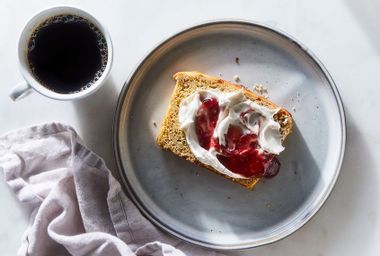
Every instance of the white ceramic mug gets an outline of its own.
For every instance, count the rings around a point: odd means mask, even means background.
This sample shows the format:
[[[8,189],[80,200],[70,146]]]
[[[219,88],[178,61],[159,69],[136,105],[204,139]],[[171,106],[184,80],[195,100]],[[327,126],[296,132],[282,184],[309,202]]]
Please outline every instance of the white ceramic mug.
[[[25,26],[20,36],[18,46],[18,56],[21,73],[25,80],[14,87],[10,93],[10,97],[15,101],[24,97],[34,90],[43,95],[53,99],[62,100],[73,100],[85,97],[91,94],[100,88],[103,84],[110,72],[113,56],[113,52],[111,39],[108,33],[102,25],[93,16],[82,10],[72,7],[65,6],[63,7],[55,7],[44,10],[32,17]],[[67,15],[65,14],[77,15],[91,22],[100,30],[107,42],[108,57],[106,66],[100,78],[89,87],[83,90],[73,93],[59,93],[51,90],[40,83],[34,76],[30,68],[27,57],[28,51],[28,45],[30,38],[36,27],[49,18],[58,15]]]

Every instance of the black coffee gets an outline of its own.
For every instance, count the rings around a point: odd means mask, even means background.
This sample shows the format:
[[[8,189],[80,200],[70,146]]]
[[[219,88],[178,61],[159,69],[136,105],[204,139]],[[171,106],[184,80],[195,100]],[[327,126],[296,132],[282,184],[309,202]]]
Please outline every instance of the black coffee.
[[[33,74],[43,85],[50,89],[59,93],[74,93],[85,89],[89,87],[102,75],[107,63],[107,44],[104,36],[96,26],[87,20],[81,17],[73,15],[59,15],[48,19],[36,28],[31,37],[28,47],[28,61]]]

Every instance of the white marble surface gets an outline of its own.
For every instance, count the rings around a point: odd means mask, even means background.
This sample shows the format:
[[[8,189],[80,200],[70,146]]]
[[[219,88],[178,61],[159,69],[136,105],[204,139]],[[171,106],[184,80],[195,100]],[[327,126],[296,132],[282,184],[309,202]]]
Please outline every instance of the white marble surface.
[[[317,215],[296,233],[277,243],[244,252],[232,252],[231,255],[346,255],[380,255],[380,153],[379,149],[380,137],[378,116],[380,88],[380,34],[377,27],[380,22],[380,2],[368,0],[272,1],[186,1],[173,0],[151,1],[58,1],[38,0],[24,1],[0,0],[0,72],[1,76],[0,95],[0,133],[27,125],[55,120],[72,125],[94,151],[104,157],[112,170],[115,166],[111,146],[111,129],[113,112],[119,90],[133,68],[143,55],[158,42],[186,26],[214,18],[246,18],[266,23],[284,30],[304,43],[320,58],[332,75],[340,91],[346,109],[348,129],[347,149],[342,171],[332,195]],[[7,97],[10,88],[22,79],[18,69],[16,50],[18,36],[25,22],[35,13],[44,8],[60,4],[68,4],[82,8],[93,14],[109,29],[114,45],[115,58],[110,80],[99,92],[89,98],[74,103],[49,100],[35,93],[20,102],[14,103]],[[0,181],[0,255],[15,255],[23,232],[27,224],[26,211],[20,206],[3,181]]]

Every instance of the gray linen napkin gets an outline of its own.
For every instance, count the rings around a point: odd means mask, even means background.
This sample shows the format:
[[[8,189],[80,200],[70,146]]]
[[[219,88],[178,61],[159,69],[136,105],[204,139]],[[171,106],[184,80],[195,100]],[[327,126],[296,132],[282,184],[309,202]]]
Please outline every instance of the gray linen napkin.
[[[217,253],[185,243],[164,234],[143,217],[133,204],[124,194],[118,182],[107,168],[103,160],[85,146],[77,134],[71,127],[57,123],[50,123],[22,129],[8,133],[0,137],[0,166],[3,170],[6,181],[21,203],[31,207],[30,225],[25,232],[18,255],[135,255],[170,256],[197,255],[218,255]]]

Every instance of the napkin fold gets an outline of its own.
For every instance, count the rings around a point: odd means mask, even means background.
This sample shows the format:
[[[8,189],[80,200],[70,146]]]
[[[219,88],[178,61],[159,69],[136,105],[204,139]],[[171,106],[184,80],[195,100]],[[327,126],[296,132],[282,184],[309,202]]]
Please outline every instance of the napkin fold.
[[[30,209],[30,224],[24,234],[18,255],[92,255],[96,256],[101,255],[171,256],[200,255],[205,256],[220,255],[215,252],[191,245],[163,233],[142,216],[138,210],[123,192],[118,181],[114,178],[102,159],[86,147],[72,127],[58,123],[50,123],[26,128],[8,133],[0,137],[0,167],[4,172],[5,180],[21,203]]]

